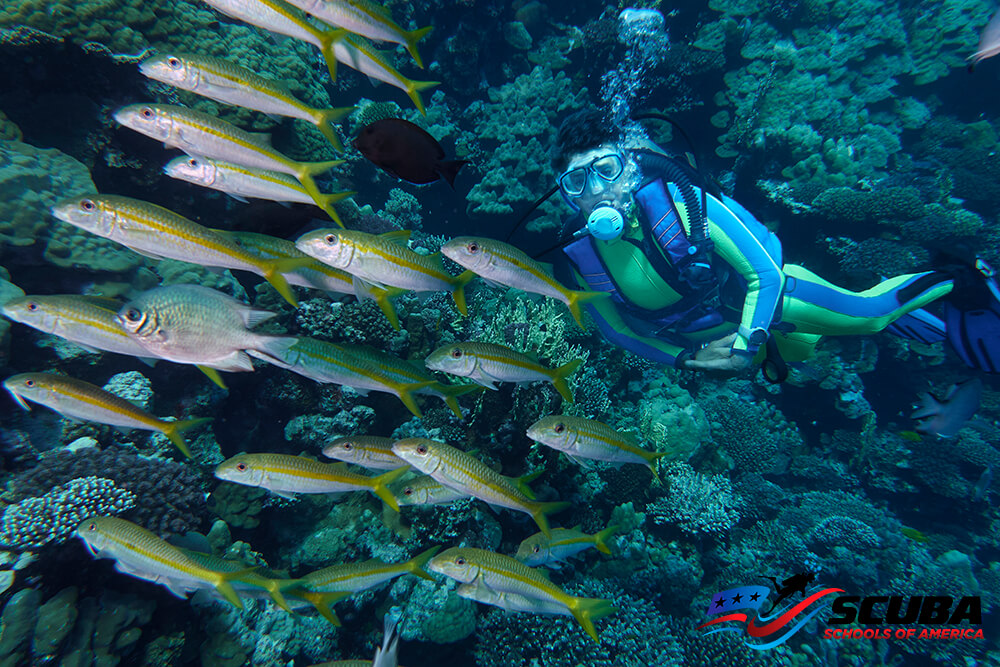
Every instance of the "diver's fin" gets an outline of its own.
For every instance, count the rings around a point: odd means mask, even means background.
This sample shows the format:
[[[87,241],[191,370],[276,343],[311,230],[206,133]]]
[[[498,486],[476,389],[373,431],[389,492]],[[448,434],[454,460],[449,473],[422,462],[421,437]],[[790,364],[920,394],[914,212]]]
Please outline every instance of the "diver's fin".
[[[907,313],[893,321],[885,330],[898,336],[911,339],[928,345],[945,340],[946,336],[945,322],[940,318],[924,309],[920,308]]]
[[[981,283],[978,290],[963,284],[961,278],[955,279],[955,290],[978,292],[973,299],[967,294],[948,298],[944,304],[944,318],[948,340],[964,363],[969,366],[990,373],[1000,373],[1000,288],[997,284],[993,269],[980,259],[976,259],[975,270]]]

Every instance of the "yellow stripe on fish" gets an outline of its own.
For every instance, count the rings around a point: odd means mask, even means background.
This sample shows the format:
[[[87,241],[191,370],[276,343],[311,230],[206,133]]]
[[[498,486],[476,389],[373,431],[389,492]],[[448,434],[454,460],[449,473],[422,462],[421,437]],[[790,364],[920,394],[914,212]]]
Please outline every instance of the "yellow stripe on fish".
[[[424,255],[415,252],[406,246],[410,231],[396,231],[378,235],[356,231],[321,229],[303,235],[295,242],[298,249],[324,263],[348,272],[364,281],[377,285],[387,285],[415,291],[450,291],[460,314],[467,315],[464,286],[476,276],[469,270],[457,276],[453,276],[446,271],[439,253]]]
[[[583,362],[579,358],[554,369],[543,366],[535,359],[499,344],[480,342],[467,342],[447,345],[437,349],[428,356],[425,363],[429,369],[469,378],[486,387],[495,390],[497,382],[516,382],[549,381],[566,401],[573,402],[573,395],[565,379],[576,371]]]
[[[392,453],[393,438],[365,435],[339,437],[333,440],[323,447],[322,452],[326,457],[376,470],[390,470],[410,465]]]
[[[671,452],[650,452],[638,447],[634,434],[621,432],[602,422],[565,414],[542,418],[528,428],[527,433],[529,438],[566,454],[576,461],[580,459],[591,459],[619,463],[640,463],[648,466],[655,477],[659,480],[656,463],[659,459],[671,455]]]
[[[433,478],[442,484],[491,504],[526,513],[531,516],[544,534],[551,535],[546,515],[568,508],[571,504],[567,502],[538,502],[523,492],[511,479],[500,474],[469,454],[443,443],[423,438],[408,438],[396,442],[393,446],[393,452],[421,472]]]
[[[515,556],[520,561],[531,567],[547,565],[554,565],[558,567],[558,563],[593,546],[600,552],[610,555],[611,552],[605,541],[619,529],[618,525],[613,525],[596,534],[591,535],[581,532],[578,527],[570,529],[559,528],[553,529],[551,537],[538,533],[522,541]]]
[[[208,585],[214,587],[222,597],[241,610],[243,604],[230,582],[256,569],[251,568],[229,572],[220,572],[203,567],[183,553],[180,549],[171,545],[151,532],[129,521],[116,517],[90,517],[79,524],[76,533],[84,542],[91,553],[97,557],[111,558],[117,561],[116,569],[124,573],[165,585],[179,597],[186,597],[186,593]]]
[[[261,487],[283,497],[291,497],[297,493],[338,493],[360,490],[371,491],[398,513],[399,505],[387,486],[407,473],[407,468],[400,468],[375,477],[368,477],[351,472],[342,464],[323,463],[306,457],[271,453],[241,454],[231,458],[218,465],[214,473],[217,478],[248,486]]]
[[[199,54],[163,53],[154,56],[140,63],[140,71],[147,77],[203,96],[217,101],[258,111],[264,113],[285,116],[310,122],[327,138],[338,152],[343,152],[344,148],[332,124],[348,115],[355,107],[319,109],[311,107],[294,96],[283,83],[266,78],[231,61]]]
[[[50,373],[24,373],[7,378],[2,385],[23,409],[30,409],[25,399],[45,406],[67,417],[116,426],[162,432],[188,458],[191,454],[181,434],[186,430],[208,422],[212,418],[199,418],[177,421],[163,420],[143,410],[132,403],[93,384],[67,376]]]
[[[481,585],[500,593],[510,593],[546,603],[557,603],[567,608],[595,641],[599,641],[593,621],[617,611],[608,600],[571,596],[550,581],[543,572],[528,567],[512,557],[476,548],[451,548],[430,560],[429,569],[433,571],[463,583]]]
[[[443,245],[440,252],[464,268],[474,272],[490,282],[558,299],[566,304],[578,325],[584,329],[581,306],[597,299],[610,297],[609,293],[571,290],[565,287],[555,279],[544,265],[512,245],[484,237],[458,237]]]
[[[249,252],[236,243],[199,224],[162,207],[143,201],[121,196],[95,194],[61,201],[51,209],[55,217],[84,230],[119,243],[141,254],[158,259],[164,257],[207,266],[251,271],[264,277],[292,306],[297,306],[297,301],[282,273],[307,263],[305,259],[293,260],[268,260]]]
[[[423,569],[427,562],[439,551],[440,547],[436,546],[424,551],[408,561],[397,563],[386,563],[377,559],[354,563],[347,563],[328,567],[304,575],[301,580],[303,586],[315,592],[359,592],[372,588],[397,577],[408,573],[431,581],[435,580]]]

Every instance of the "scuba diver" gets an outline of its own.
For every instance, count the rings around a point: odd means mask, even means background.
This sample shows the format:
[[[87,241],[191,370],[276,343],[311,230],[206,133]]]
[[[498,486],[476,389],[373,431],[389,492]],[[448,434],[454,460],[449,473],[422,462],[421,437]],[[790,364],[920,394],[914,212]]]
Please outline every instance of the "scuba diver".
[[[569,260],[560,279],[585,290],[609,292],[612,296],[585,306],[610,342],[651,360],[684,369],[738,371],[760,362],[767,378],[775,383],[788,374],[785,362],[809,359],[821,336],[873,334],[894,323],[893,332],[930,342],[948,337],[967,364],[992,372],[1000,369],[1000,311],[991,269],[978,259],[974,267],[956,261],[946,269],[891,277],[860,293],[835,286],[801,266],[783,263],[780,240],[736,201],[710,187],[687,162],[670,157],[653,143],[624,147],[616,129],[597,110],[584,110],[568,116],[559,128],[555,149],[559,191],[575,214],[566,221],[562,251]],[[956,284],[972,286],[973,301],[947,303],[944,321],[922,309],[952,292]],[[997,349],[995,364],[984,341],[992,339]],[[969,340],[971,316],[981,336]]]

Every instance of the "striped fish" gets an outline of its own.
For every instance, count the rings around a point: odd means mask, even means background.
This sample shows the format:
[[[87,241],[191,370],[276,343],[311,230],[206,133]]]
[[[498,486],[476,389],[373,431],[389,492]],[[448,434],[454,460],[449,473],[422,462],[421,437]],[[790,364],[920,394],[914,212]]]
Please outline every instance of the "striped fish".
[[[323,448],[322,452],[326,457],[358,465],[373,470],[393,470],[400,467],[409,466],[406,462],[398,458],[392,451],[393,438],[365,435],[340,437],[331,441]]]
[[[339,493],[362,490],[371,491],[398,513],[399,507],[387,485],[403,476],[408,470],[403,467],[375,477],[368,477],[351,472],[341,463],[332,464],[324,463],[305,457],[281,454],[256,453],[237,455],[218,465],[214,473],[217,478],[248,486],[264,488],[280,496],[290,498],[296,493],[313,494]]]
[[[583,362],[579,358],[554,369],[543,366],[536,359],[499,344],[480,342],[467,342],[447,345],[437,349],[428,356],[425,363],[429,369],[469,378],[490,389],[497,390],[496,382],[520,382],[549,381],[565,400],[572,403],[574,397],[565,379],[576,371]]]
[[[509,593],[538,601],[547,606],[558,604],[567,609],[595,641],[599,641],[593,621],[618,611],[606,599],[572,597],[550,581],[544,573],[528,567],[512,557],[476,548],[451,548],[433,558],[429,564],[429,569],[460,582],[484,587],[498,593]]]
[[[409,97],[420,114],[426,115],[426,110],[419,93],[441,83],[436,81],[419,81],[408,79],[392,66],[383,54],[361,36],[349,35],[347,37],[334,43],[333,50],[338,61],[375,80],[384,82],[405,92]]]
[[[95,557],[115,559],[117,571],[166,586],[172,593],[186,599],[187,593],[212,586],[225,599],[241,610],[243,605],[231,582],[251,572],[257,568],[223,572],[204,567],[175,547],[151,532],[129,521],[115,517],[90,517],[79,524],[76,533],[84,542],[87,548]]]
[[[279,172],[246,167],[226,162],[199,157],[181,156],[170,161],[164,168],[164,173],[173,178],[223,192],[239,200],[247,197],[280,202],[302,203],[314,205],[313,199],[297,180],[287,174]],[[328,204],[334,204],[357,193],[349,191],[322,195]]]
[[[350,294],[355,294],[355,285],[350,274],[313,259],[298,250],[293,242],[272,236],[250,232],[226,232],[215,230],[236,240],[241,246],[267,259],[297,258],[303,260],[309,259],[309,263],[284,275],[289,284],[331,292]],[[397,288],[380,288],[371,286],[357,298],[370,298],[376,301],[381,310],[395,330],[400,330],[400,324],[391,300],[405,291]]]
[[[462,315],[467,315],[464,287],[475,275],[470,270],[454,277],[445,270],[440,254],[422,255],[413,251],[406,246],[411,231],[394,231],[379,235],[356,231],[321,229],[303,235],[295,242],[298,249],[322,262],[345,271],[368,283],[379,286],[387,285],[415,291],[446,291],[451,293],[458,309]]]
[[[613,525],[596,534],[591,535],[581,532],[578,525],[571,529],[553,528],[551,537],[547,537],[540,533],[534,535],[522,541],[515,556],[520,561],[531,567],[544,566],[556,566],[566,559],[583,551],[592,546],[602,553],[610,555],[611,552],[605,541],[619,529],[618,525]]]
[[[141,358],[148,360],[148,351],[132,339],[116,321],[117,313],[122,304],[115,299],[80,295],[29,295],[6,302],[0,308],[0,312],[11,320],[24,324],[40,331],[58,336],[90,350],[113,352]]]
[[[115,120],[120,124],[162,142],[168,147],[175,147],[190,155],[225,161],[248,167],[281,172],[296,178],[318,207],[325,211],[338,225],[343,226],[331,203],[340,195],[324,195],[318,189],[314,177],[342,163],[342,161],[318,162],[297,162],[274,149],[268,139],[243,130],[227,122],[205,113],[178,106],[158,104],[134,104],[122,108],[114,113]]]
[[[414,379],[401,373],[400,366],[405,362],[380,351],[359,346],[345,346],[307,337],[299,337],[299,341],[278,355],[258,357],[264,360],[321,383],[332,383],[351,387],[363,394],[370,390],[396,395],[415,416],[422,417],[413,395],[422,390],[448,388],[432,379]],[[252,351],[248,352],[253,356],[259,356]]]
[[[325,60],[332,80],[336,81],[336,66],[337,60],[333,50],[334,45],[346,37],[347,30],[313,26],[306,17],[282,0],[203,0],[210,6],[225,15],[265,30],[297,39],[316,46],[322,54]]]
[[[291,4],[322,21],[370,39],[403,45],[419,68],[424,68],[416,47],[418,41],[431,32],[432,26],[409,31],[404,30],[393,21],[383,7],[374,5],[366,0],[286,0]]]
[[[482,237],[457,237],[441,247],[441,253],[466,269],[470,270],[492,283],[554,298],[566,304],[578,325],[583,328],[581,305],[600,298],[608,297],[609,293],[570,290],[556,280],[545,265],[533,259],[516,247],[496,240]]]
[[[181,434],[187,430],[210,421],[212,418],[198,418],[176,421],[167,421],[154,416],[128,401],[93,384],[67,376],[50,373],[24,373],[7,378],[3,383],[4,387],[22,408],[30,410],[27,400],[48,407],[66,417],[120,427],[161,432],[187,457],[192,456]]]
[[[249,271],[262,276],[292,305],[297,307],[297,301],[283,274],[309,263],[307,258],[291,259],[264,259],[212,230],[162,207],[143,201],[121,196],[96,194],[60,201],[51,210],[54,217],[84,230],[119,243],[143,255],[157,259],[168,258],[206,266]]]
[[[511,479],[502,475],[467,453],[443,443],[423,438],[409,438],[395,442],[393,452],[415,468],[444,485],[472,496],[491,504],[526,513],[532,517],[543,533],[551,535],[546,515],[570,507],[569,502],[539,502],[523,492]]]
[[[407,561],[399,563],[386,563],[377,559],[331,566],[302,576],[302,585],[311,591],[322,592],[343,592],[356,593],[373,588],[404,574],[411,574],[430,581],[436,581],[423,569],[426,564],[441,547],[435,546]]]
[[[269,79],[230,61],[199,54],[166,53],[153,56],[140,64],[140,70],[146,77],[220,102],[274,115],[303,120],[313,124],[330,142],[338,152],[344,152],[344,147],[333,125],[353,111],[355,107],[316,109],[296,98],[284,83]]]
[[[634,434],[630,432],[620,432],[601,422],[580,417],[565,415],[556,415],[540,419],[528,428],[527,433],[529,438],[566,454],[575,461],[580,462],[580,459],[591,459],[619,463],[636,463],[647,465],[655,477],[659,479],[656,464],[657,460],[670,454],[670,452],[650,452],[640,448]]]

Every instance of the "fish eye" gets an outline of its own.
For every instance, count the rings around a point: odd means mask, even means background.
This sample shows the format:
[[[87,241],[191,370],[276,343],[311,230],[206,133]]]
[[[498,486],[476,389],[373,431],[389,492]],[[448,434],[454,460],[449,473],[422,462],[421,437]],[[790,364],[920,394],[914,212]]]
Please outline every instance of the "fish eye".
[[[479,251],[479,247],[477,242],[471,242],[467,245],[467,249],[469,253],[474,254],[478,252]]]
[[[353,446],[350,442],[346,442],[342,444],[343,449],[347,451],[348,451],[352,450]]]
[[[456,565],[462,565],[466,564],[466,559],[463,558],[465,557],[460,557],[455,560]]]
[[[189,158],[188,163],[191,167],[195,167],[199,166],[199,164],[198,160],[194,158]]]
[[[95,531],[96,529],[96,524],[92,522],[88,524],[87,529],[89,531]]]
[[[540,548],[538,545],[534,545],[533,550],[534,553],[538,553],[540,552]]]
[[[175,57],[171,57],[167,59],[167,63],[171,68],[176,69],[180,69],[181,63],[179,59]]]
[[[428,449],[426,445],[419,445],[416,449],[417,453],[422,455],[427,453]]]
[[[413,492],[413,491],[412,487],[408,487],[403,490],[403,494],[407,496],[411,496]]]
[[[25,381],[25,386],[30,387],[34,387],[35,385],[35,381],[30,379],[29,379]]]
[[[555,433],[560,434],[565,431],[566,426],[562,423],[558,423],[554,428]]]
[[[241,462],[241,463],[236,464],[236,467],[237,471],[241,472],[245,472],[248,468],[247,464]]]
[[[32,311],[36,311],[39,307],[37,303],[33,302],[29,302],[27,305],[28,310]]]
[[[156,115],[151,107],[143,107],[140,113],[142,117],[147,119],[151,119]]]
[[[463,354],[462,350],[460,348],[456,348],[451,351],[451,356],[456,359],[461,358]]]
[[[80,203],[80,207],[86,211],[92,211],[96,209],[96,204],[92,200],[88,199],[83,199]]]
[[[337,243],[338,238],[336,234],[327,234],[325,237],[325,241],[329,244],[333,245],[333,244]]]
[[[141,313],[138,309],[134,308],[129,308],[124,314],[126,319],[132,322],[138,321],[141,317]]]

